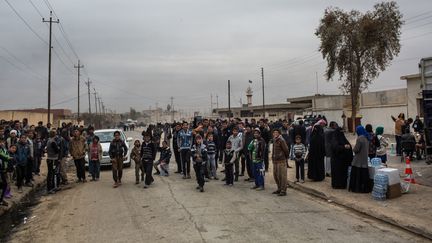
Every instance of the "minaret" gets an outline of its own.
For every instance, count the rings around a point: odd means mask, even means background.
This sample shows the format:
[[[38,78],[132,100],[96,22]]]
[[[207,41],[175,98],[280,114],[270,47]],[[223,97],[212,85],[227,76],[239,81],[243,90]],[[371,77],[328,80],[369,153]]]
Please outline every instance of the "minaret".
[[[247,105],[248,107],[252,106],[252,96],[253,92],[250,86],[249,86],[246,91],[247,101]]]

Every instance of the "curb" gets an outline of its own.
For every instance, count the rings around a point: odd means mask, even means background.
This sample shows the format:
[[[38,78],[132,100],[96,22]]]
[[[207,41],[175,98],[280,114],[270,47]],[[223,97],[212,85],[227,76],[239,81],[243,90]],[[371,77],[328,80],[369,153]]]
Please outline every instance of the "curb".
[[[29,191],[23,192],[22,197],[17,201],[13,201],[9,202],[9,206],[0,210],[0,218],[4,215],[13,212],[18,209],[36,193],[42,188],[46,185],[46,178],[45,178],[39,182],[35,183],[34,185]]]
[[[338,205],[355,211],[358,213],[363,214],[376,219],[392,225],[410,232],[421,236],[426,238],[432,240],[432,231],[427,230],[427,229],[408,224],[403,221],[399,221],[393,218],[387,216],[378,212],[374,212],[366,208],[359,207],[355,205],[350,203],[348,204],[339,199],[325,194],[317,190],[309,188],[300,184],[297,184],[292,181],[288,180],[288,186],[294,189],[313,196],[326,200],[330,200],[334,203]]]

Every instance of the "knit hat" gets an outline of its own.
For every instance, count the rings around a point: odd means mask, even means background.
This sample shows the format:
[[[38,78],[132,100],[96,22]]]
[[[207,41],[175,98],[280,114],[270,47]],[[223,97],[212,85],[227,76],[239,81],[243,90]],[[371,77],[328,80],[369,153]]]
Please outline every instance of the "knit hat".
[[[254,131],[261,133],[261,130],[259,128],[255,128]]]
[[[382,135],[384,132],[384,128],[382,126],[378,126],[376,129],[376,133],[375,131],[376,135]]]
[[[16,130],[12,130],[11,129],[10,134],[15,133],[13,134],[17,135],[17,131]]]

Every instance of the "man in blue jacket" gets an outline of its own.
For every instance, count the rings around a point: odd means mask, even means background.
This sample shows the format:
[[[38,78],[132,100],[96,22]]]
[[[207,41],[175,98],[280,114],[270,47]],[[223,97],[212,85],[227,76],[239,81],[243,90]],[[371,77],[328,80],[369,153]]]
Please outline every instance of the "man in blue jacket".
[[[188,122],[183,122],[182,126],[182,130],[178,133],[177,141],[180,153],[181,161],[182,165],[183,179],[189,179],[191,178],[190,173],[190,165],[191,149],[192,145],[193,137],[192,131],[189,129],[189,125]]]

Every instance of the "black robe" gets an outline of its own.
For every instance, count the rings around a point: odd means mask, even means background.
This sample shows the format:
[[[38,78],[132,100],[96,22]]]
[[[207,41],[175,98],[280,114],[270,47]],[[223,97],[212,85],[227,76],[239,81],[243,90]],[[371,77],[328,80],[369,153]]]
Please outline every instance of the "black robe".
[[[325,146],[324,135],[322,127],[317,125],[313,129],[311,136],[310,142],[310,146],[308,156],[308,171],[307,175],[309,179],[316,181],[321,181],[325,179],[325,169],[324,164],[325,150]]]
[[[334,132],[331,147],[332,147],[331,168],[331,180],[332,188],[337,189],[346,189],[347,187],[348,172],[348,168],[351,164],[353,157],[353,153],[352,148],[346,149],[345,146],[346,144],[350,144],[346,138],[342,130],[339,128]]]

